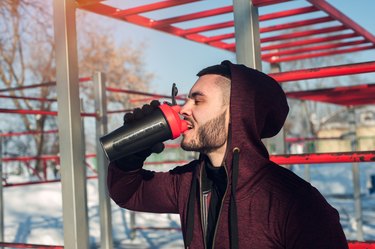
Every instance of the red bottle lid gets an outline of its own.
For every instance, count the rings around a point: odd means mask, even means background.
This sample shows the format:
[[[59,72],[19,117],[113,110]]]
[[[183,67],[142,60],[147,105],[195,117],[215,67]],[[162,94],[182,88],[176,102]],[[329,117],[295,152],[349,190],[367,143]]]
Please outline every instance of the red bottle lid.
[[[163,104],[159,106],[159,107],[163,113],[171,130],[172,135],[172,139],[179,137],[182,133],[188,129],[187,125],[187,121],[181,119],[179,115],[179,110],[180,112],[181,107],[178,105],[171,106],[167,104]]]

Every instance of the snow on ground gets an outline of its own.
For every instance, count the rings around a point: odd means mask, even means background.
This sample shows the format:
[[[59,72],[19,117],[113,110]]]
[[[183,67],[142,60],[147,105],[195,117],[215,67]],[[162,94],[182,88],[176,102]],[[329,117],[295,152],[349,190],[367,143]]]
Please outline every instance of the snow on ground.
[[[62,199],[60,183],[42,184],[4,188],[4,225],[5,229],[4,234],[5,242],[63,245]],[[135,217],[136,226],[151,227],[172,227],[172,230],[161,230],[145,229],[132,233],[131,224],[132,212],[119,208],[112,202],[112,215],[114,248],[124,248],[135,249],[148,248],[152,249],[161,248],[183,248],[182,236],[179,230],[179,215],[163,214],[137,213]],[[342,225],[349,240],[356,240],[356,231],[354,215],[354,203],[351,197],[353,192],[351,168],[351,164],[329,164],[325,165],[310,165],[310,175],[311,183],[315,186],[325,195],[328,200],[340,213]],[[371,175],[375,175],[375,167],[373,163],[364,163],[360,165],[361,171],[361,187],[365,240],[375,240],[375,194],[369,194],[367,186]],[[97,180],[87,180],[88,207],[90,242],[91,248],[99,248],[100,240],[99,207],[98,203]],[[305,169],[303,165],[293,166],[293,170],[303,178],[305,174]],[[8,177],[7,182],[20,181],[12,177]]]

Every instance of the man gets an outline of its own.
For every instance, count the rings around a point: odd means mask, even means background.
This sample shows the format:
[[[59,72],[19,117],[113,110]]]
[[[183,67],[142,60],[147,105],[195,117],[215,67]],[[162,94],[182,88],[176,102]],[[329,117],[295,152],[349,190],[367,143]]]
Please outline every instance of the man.
[[[189,129],[183,135],[181,145],[182,149],[200,152],[200,157],[186,165],[178,167],[168,172],[154,172],[141,169],[143,162],[151,151],[147,151],[118,160],[109,165],[108,186],[111,197],[119,206],[129,209],[139,211],[180,214],[185,247],[195,249],[202,248],[291,249],[338,249],[348,248],[345,236],[341,227],[337,211],[331,207],[316,189],[290,171],[270,161],[268,152],[260,139],[275,136],[283,125],[289,110],[284,92],[276,81],[262,73],[244,66],[225,61],[218,65],[206,68],[198,73],[199,78],[190,91],[188,99],[179,112],[187,120]]]

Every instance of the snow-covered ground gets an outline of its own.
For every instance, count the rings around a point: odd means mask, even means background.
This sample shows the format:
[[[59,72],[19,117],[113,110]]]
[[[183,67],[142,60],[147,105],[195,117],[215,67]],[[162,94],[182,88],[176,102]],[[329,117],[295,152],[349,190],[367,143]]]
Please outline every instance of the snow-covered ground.
[[[63,245],[62,199],[60,183],[42,184],[4,188],[4,202],[5,216],[4,225],[5,229],[4,234],[6,242]],[[138,213],[135,215],[136,221],[136,226],[159,227],[172,227],[172,230],[138,230],[133,238],[131,227],[131,211],[120,209],[113,203],[112,208],[114,248],[183,248],[182,236],[179,230],[179,219],[178,215]],[[356,229],[354,217],[354,203],[351,197],[353,192],[351,168],[351,164],[328,164],[326,165],[310,165],[310,172],[311,183],[319,189],[333,206],[339,210],[343,227],[349,240],[356,240]],[[364,231],[366,240],[375,240],[375,194],[370,194],[368,190],[370,176],[375,174],[375,165],[371,163],[361,163],[360,167],[361,171],[361,185]],[[97,186],[97,180],[88,180],[88,195],[90,244],[92,248],[99,248],[100,240],[100,231]],[[303,165],[293,166],[293,171],[304,178],[305,170]],[[18,180],[9,176],[8,182]]]

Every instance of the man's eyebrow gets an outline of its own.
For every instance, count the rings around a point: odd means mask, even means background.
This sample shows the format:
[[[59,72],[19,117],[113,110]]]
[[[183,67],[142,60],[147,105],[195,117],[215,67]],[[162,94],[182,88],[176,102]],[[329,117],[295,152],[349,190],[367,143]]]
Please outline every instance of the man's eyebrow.
[[[199,91],[196,91],[194,92],[190,94],[189,94],[188,98],[194,98],[198,96],[206,96],[203,92]]]

